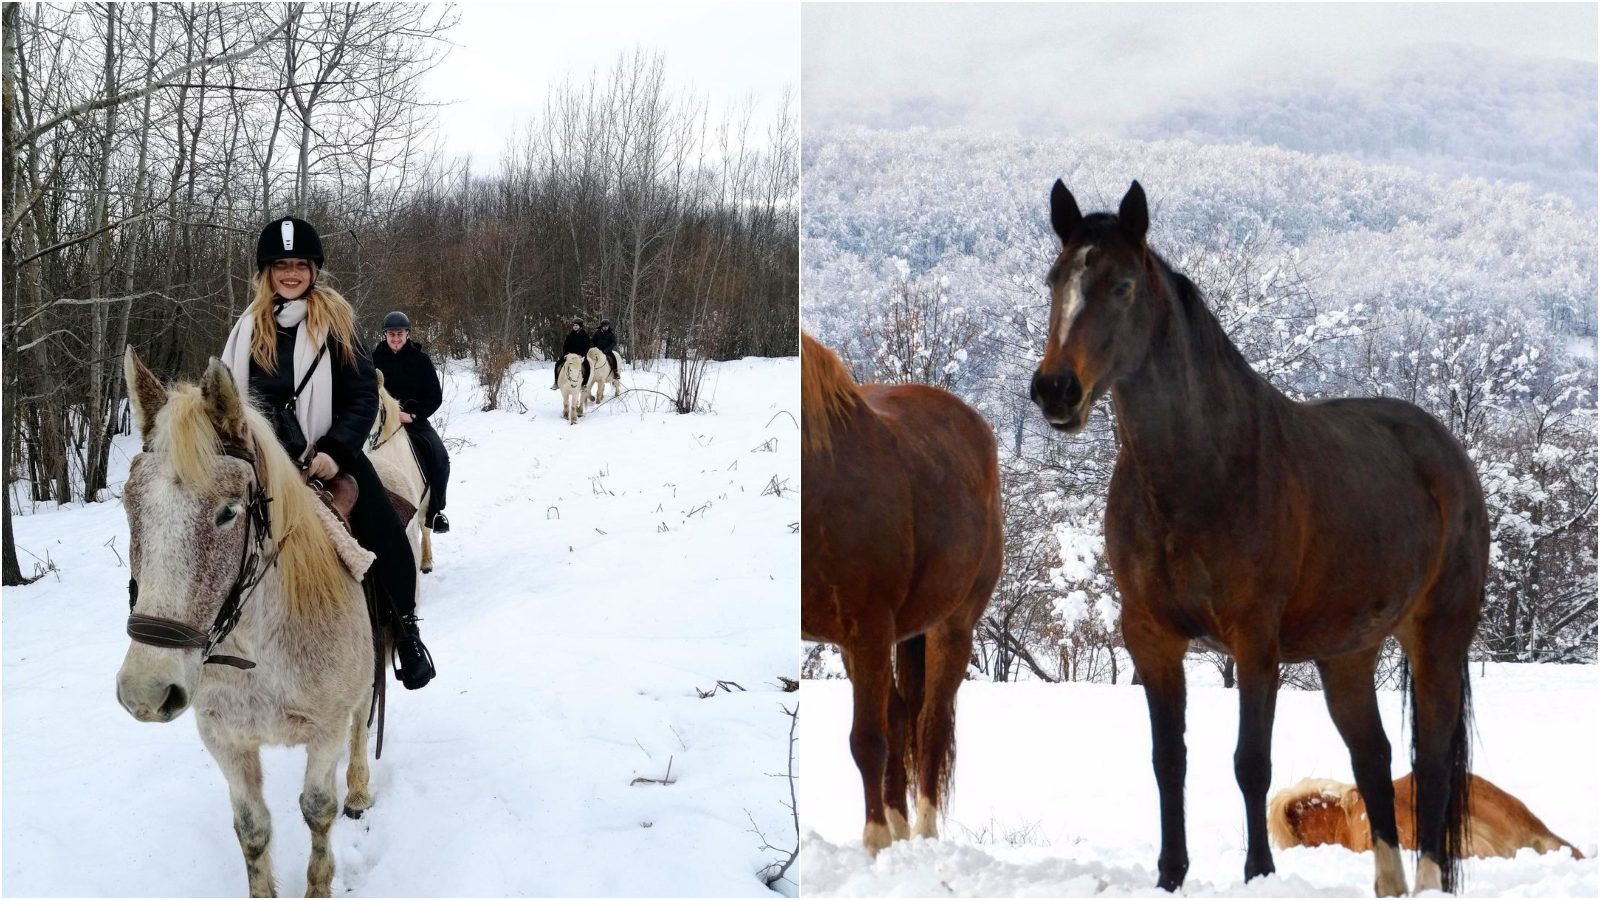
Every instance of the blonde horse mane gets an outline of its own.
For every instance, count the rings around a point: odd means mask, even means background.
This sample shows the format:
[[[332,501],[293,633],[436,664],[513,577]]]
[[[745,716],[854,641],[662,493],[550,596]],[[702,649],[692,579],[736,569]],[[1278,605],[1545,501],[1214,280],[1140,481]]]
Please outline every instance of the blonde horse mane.
[[[282,548],[277,561],[290,613],[302,617],[313,615],[322,607],[346,598],[351,578],[313,505],[320,502],[302,480],[298,468],[281,446],[266,419],[250,405],[241,403],[243,419],[258,457],[258,470],[265,478],[264,490],[270,499],[271,541]],[[199,387],[183,382],[170,389],[149,439],[152,450],[168,460],[180,483],[198,491],[213,487],[217,462],[224,457],[221,448],[222,437],[216,430]]]
[[[807,334],[802,333],[802,445],[806,452],[829,451],[833,427],[862,404],[855,382],[835,353]]]

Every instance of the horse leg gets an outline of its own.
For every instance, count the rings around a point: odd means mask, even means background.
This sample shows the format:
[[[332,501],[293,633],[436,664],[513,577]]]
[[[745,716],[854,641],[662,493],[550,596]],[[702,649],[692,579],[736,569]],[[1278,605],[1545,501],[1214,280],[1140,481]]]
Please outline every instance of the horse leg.
[[[956,753],[955,732],[955,701],[957,691],[967,671],[971,655],[972,630],[964,620],[947,619],[926,632],[926,660],[925,693],[917,727],[917,756],[915,764],[918,784],[917,813],[914,835],[933,839],[938,836],[938,817],[945,804]]]
[[[892,689],[891,653],[888,647],[872,646],[867,648],[855,647],[847,651],[848,673],[852,684],[854,712],[850,741],[851,751],[862,777],[866,811],[863,844],[873,857],[891,842],[892,837],[885,814],[884,801],[885,772],[889,747],[887,739],[889,695]]]
[[[1381,897],[1403,896],[1407,891],[1394,810],[1394,795],[1391,777],[1391,749],[1382,725],[1373,676],[1381,645],[1321,660],[1317,663],[1330,716],[1349,750],[1357,786],[1366,805],[1375,855],[1375,895]]]
[[[1158,868],[1158,887],[1173,893],[1182,885],[1189,865],[1184,818],[1184,784],[1186,773],[1185,719],[1186,687],[1182,663],[1190,641],[1155,623],[1148,613],[1138,614],[1125,602],[1123,620],[1124,641],[1145,691],[1151,724],[1152,742],[1152,762],[1158,786],[1162,837]]]
[[[303,817],[311,832],[312,846],[307,869],[307,897],[329,897],[335,866],[329,839],[329,833],[338,811],[336,799],[335,771],[344,747],[345,729],[337,728],[327,733],[315,735],[307,745],[307,764],[303,789],[299,799]]]
[[[347,791],[343,814],[350,818],[359,819],[374,802],[370,792],[370,770],[366,754],[368,735],[368,714],[371,708],[371,690],[366,693],[366,700],[355,709],[352,715],[347,772]]]
[[[421,569],[422,573],[431,573],[433,566],[432,543],[432,529],[424,525],[422,529]]]
[[[1240,647],[1236,653],[1240,707],[1239,729],[1234,762],[1236,779],[1242,793],[1247,817],[1247,853],[1245,871],[1245,881],[1274,872],[1266,819],[1266,803],[1271,774],[1271,738],[1279,680],[1278,653],[1275,643],[1262,646]]]
[[[906,704],[897,687],[891,685],[888,697],[888,725],[887,738],[888,748],[884,789],[887,821],[889,825],[891,841],[910,838],[909,813],[907,806],[907,772],[906,768],[907,734]]]
[[[262,796],[262,773],[258,745],[237,743],[226,740],[203,726],[200,730],[203,742],[221,769],[228,783],[235,831],[245,860],[250,897],[276,897],[270,852],[271,834],[271,816]]]

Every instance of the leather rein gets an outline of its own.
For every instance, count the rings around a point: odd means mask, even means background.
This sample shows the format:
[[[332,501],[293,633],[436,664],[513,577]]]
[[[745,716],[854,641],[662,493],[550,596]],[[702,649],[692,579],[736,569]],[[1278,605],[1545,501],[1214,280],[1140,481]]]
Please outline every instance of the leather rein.
[[[132,613],[138,598],[139,585],[136,578],[129,579],[130,612],[126,628],[128,636],[136,642],[164,648],[201,650],[205,663],[227,665],[246,670],[256,667],[254,662],[238,657],[211,653],[240,623],[244,606],[266,573],[275,565],[282,547],[280,542],[264,560],[262,554],[270,538],[270,498],[266,493],[256,451],[239,445],[224,444],[223,453],[249,463],[255,475],[245,510],[245,540],[236,577],[209,630],[201,631],[185,623],[171,619]]]

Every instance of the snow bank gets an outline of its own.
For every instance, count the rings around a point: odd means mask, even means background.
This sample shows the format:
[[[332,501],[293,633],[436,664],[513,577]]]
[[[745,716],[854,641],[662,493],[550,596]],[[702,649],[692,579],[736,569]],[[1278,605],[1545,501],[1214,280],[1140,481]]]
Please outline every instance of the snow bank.
[[[803,684],[805,769],[801,798],[806,896],[1167,896],[1155,888],[1159,830],[1146,705],[1140,687],[1087,684],[964,684],[958,698],[958,752],[951,807],[939,841],[898,842],[872,861],[859,846],[863,818],[860,782],[848,750],[850,694],[848,681],[808,681]],[[1595,666],[1474,666],[1475,771],[1519,797],[1557,834],[1574,843],[1589,859],[1579,861],[1557,854],[1469,862],[1466,893],[1476,896],[1596,896],[1600,891],[1600,865],[1595,860],[1600,787],[1593,762],[1599,739]],[[1238,719],[1236,692],[1190,684],[1187,719],[1189,872],[1184,891],[1188,896],[1372,896],[1373,857],[1330,846],[1275,851],[1276,876],[1244,885],[1244,812],[1231,767]],[[1273,791],[1312,775],[1352,781],[1348,754],[1330,722],[1320,693],[1286,690],[1279,694],[1273,745]],[[1386,691],[1379,699],[1395,754],[1395,777],[1409,770],[1408,736],[1401,734],[1400,695]]]
[[[753,821],[776,844],[793,845],[784,782],[789,726],[777,677],[796,675],[798,544],[798,361],[750,359],[714,365],[706,379],[713,412],[680,417],[647,392],[608,400],[573,427],[562,421],[546,363],[521,367],[527,413],[483,411],[473,375],[456,366],[447,374],[442,434],[455,445],[449,512],[454,529],[435,540],[436,570],[422,578],[421,617],[440,676],[415,694],[391,684],[385,756],[373,767],[376,805],[362,822],[340,818],[334,826],[335,894],[391,896],[620,895],[759,895],[766,890],[754,873],[776,858],[751,831]],[[29,587],[5,590],[3,608],[3,878],[7,895],[230,896],[245,893],[245,877],[224,783],[188,719],[168,725],[138,724],[115,702],[114,677],[125,651],[127,525],[120,503],[115,501],[18,516],[18,548],[55,561],[61,571]],[[302,894],[310,837],[298,810],[304,751],[275,748],[263,753],[280,893]],[[123,438],[113,454],[119,485],[137,443]],[[629,386],[670,390],[656,374],[625,372]],[[719,680],[736,682],[748,691],[698,697]],[[636,777],[662,778],[670,765],[674,785],[629,785]],[[773,478],[789,484],[781,496],[761,493]]]

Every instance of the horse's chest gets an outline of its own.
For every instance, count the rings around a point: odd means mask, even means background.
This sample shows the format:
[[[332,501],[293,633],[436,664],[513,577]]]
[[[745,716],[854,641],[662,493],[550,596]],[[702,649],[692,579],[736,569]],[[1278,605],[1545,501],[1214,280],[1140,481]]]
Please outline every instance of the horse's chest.
[[[196,699],[196,714],[202,718],[201,726],[230,734],[238,738],[270,744],[299,745],[309,741],[317,724],[308,709],[311,705],[289,691],[265,689],[258,683],[244,686],[227,683],[203,684]]]

